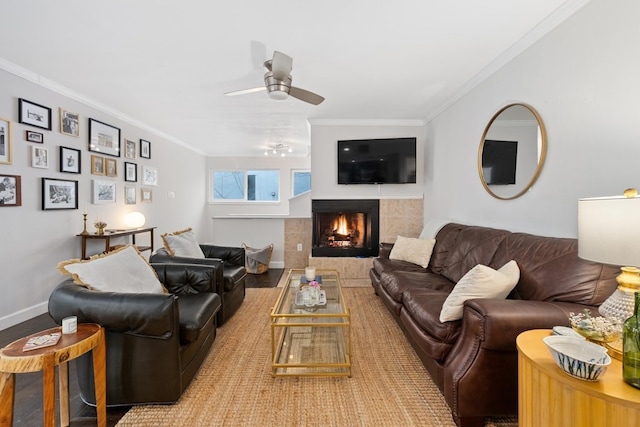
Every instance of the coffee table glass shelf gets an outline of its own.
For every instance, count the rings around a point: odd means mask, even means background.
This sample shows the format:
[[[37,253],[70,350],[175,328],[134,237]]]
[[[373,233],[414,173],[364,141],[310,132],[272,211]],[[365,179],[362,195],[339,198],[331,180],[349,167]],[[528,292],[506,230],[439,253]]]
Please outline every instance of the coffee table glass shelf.
[[[323,295],[317,302],[305,300],[302,304],[299,291],[307,285],[303,270],[292,269],[289,273],[285,284],[271,313],[272,372],[272,376],[351,376],[350,310],[345,305],[339,273],[332,270],[318,270],[317,275]]]

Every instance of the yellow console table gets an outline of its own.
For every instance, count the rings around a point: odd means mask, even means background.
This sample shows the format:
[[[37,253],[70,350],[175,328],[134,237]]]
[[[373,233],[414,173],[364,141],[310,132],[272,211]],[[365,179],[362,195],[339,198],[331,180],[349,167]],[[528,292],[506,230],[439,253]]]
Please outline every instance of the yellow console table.
[[[604,427],[640,426],[640,390],[625,383],[622,378],[622,363],[614,358],[603,376],[596,382],[590,382],[574,378],[566,374],[556,365],[542,339],[551,334],[551,330],[533,330],[524,332],[517,337],[519,394],[519,427],[558,426]]]

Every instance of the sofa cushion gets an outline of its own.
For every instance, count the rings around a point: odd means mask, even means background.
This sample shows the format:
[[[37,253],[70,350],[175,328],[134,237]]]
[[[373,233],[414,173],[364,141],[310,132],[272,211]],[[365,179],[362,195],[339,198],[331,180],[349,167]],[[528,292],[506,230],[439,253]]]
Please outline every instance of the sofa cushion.
[[[427,270],[416,264],[405,261],[392,260],[385,258],[378,257],[373,259],[373,269],[379,276],[386,272],[399,271],[403,271],[418,272],[425,273]]]
[[[420,272],[404,271],[395,270],[397,271],[386,272],[381,275],[380,284],[391,297],[393,299],[398,302],[403,302],[403,294],[407,289],[414,288],[429,289],[449,293],[453,288],[454,284],[441,276],[424,271]]]
[[[440,310],[448,294],[447,292],[428,289],[411,288],[404,291],[403,296],[403,310],[408,316],[401,316],[401,318],[407,317],[417,326],[423,331],[425,340],[420,344],[422,349],[432,358],[439,361],[443,360],[447,355],[457,340],[461,329],[461,321],[449,322],[443,323],[439,321]]]
[[[522,233],[511,233],[505,240],[498,250],[493,263],[499,265],[511,259],[516,260],[522,273],[520,280],[514,291],[519,299],[523,299],[539,301],[549,301],[568,302],[589,305],[600,305],[614,292],[617,286],[616,277],[619,272],[618,267],[602,264],[580,259],[577,254],[577,239],[546,237]]]
[[[435,239],[421,239],[404,237],[399,235],[389,255],[389,259],[405,261],[418,265],[424,268],[428,267],[433,248],[436,242]]]
[[[190,227],[186,229],[177,231],[170,233],[165,233],[161,235],[166,251],[172,256],[199,258],[205,258],[204,254],[201,249],[197,241],[195,234]]]
[[[463,308],[465,300],[476,298],[494,298],[505,299],[517,283],[519,278],[519,270],[516,262],[511,260],[497,271],[485,265],[477,265],[461,278],[444,302],[439,318],[440,322],[446,322],[461,319],[463,314]]]
[[[181,345],[192,343],[198,340],[208,321],[213,318],[221,306],[221,300],[218,294],[212,293],[201,293],[197,294],[190,294],[180,295],[177,300],[178,304],[179,316],[180,340]]]
[[[441,274],[456,284],[468,271],[479,264],[490,266],[496,252],[509,233],[509,231],[476,226],[466,226],[454,235],[456,239],[455,245],[449,249],[446,264],[442,269]]]
[[[136,293],[164,293],[163,288],[154,270],[136,248],[130,244],[117,250],[104,254],[92,257],[88,260],[72,259],[59,263],[57,268],[61,273],[72,275],[75,283],[86,286],[91,289],[107,292]]]

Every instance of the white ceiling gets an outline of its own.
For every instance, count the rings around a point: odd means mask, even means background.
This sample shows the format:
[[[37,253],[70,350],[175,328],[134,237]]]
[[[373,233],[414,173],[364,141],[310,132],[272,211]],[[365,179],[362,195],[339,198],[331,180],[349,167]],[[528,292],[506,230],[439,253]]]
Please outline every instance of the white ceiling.
[[[362,120],[428,120],[494,69],[521,51],[590,0],[398,0],[393,2],[376,0],[238,0],[234,1],[204,0],[9,0],[2,4],[3,23],[0,27],[0,67],[28,77],[125,120],[211,156],[261,156],[267,147],[280,143],[292,146],[295,155],[307,155],[309,148],[309,119]],[[317,107],[292,98],[282,101],[271,100],[264,91],[230,98],[223,93],[263,85],[263,61],[271,58],[275,49],[293,57],[293,85],[322,95],[327,99]]]

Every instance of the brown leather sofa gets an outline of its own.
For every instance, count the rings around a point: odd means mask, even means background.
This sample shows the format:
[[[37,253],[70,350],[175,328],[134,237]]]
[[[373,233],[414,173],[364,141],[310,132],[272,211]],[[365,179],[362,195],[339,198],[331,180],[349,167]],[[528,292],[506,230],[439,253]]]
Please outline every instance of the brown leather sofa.
[[[94,291],[74,283],[71,278],[62,281],[52,292],[48,306],[50,317],[59,324],[68,316],[77,316],[80,323],[97,323],[105,327],[106,349],[107,405],[112,406],[176,402],[194,377],[212,346],[216,336],[216,314],[221,306],[221,298],[214,291],[216,287],[216,269],[210,266],[173,264],[152,264],[160,281],[169,292],[161,294],[123,293]],[[77,371],[81,399],[87,404],[95,406],[92,360],[91,353],[77,359]]]
[[[207,244],[199,244],[200,247],[204,254],[205,258],[197,258],[174,256],[170,255],[165,248],[159,248],[152,253],[149,260],[152,263],[178,263],[211,265],[217,267],[222,265],[222,269],[219,269],[220,278],[216,291],[220,296],[222,300],[222,306],[218,314],[218,327],[223,324],[236,312],[243,302],[246,293],[245,284],[247,272],[245,266],[245,249],[242,247],[233,247],[219,246]]]
[[[393,244],[382,243],[379,257],[374,260],[370,275],[375,292],[393,315],[424,365],[443,393],[458,427],[482,426],[486,416],[517,415],[518,409],[517,362],[516,336],[525,330],[569,324],[568,314],[588,308],[594,310],[617,288],[615,277],[619,272],[617,267],[581,260],[577,255],[577,239],[545,237],[490,228],[449,223],[438,231],[433,252],[427,269],[408,262],[388,259]],[[497,269],[514,259],[520,268],[520,280],[507,299],[475,299],[466,301],[462,320],[441,323],[439,317],[443,303],[457,282],[478,263]]]

